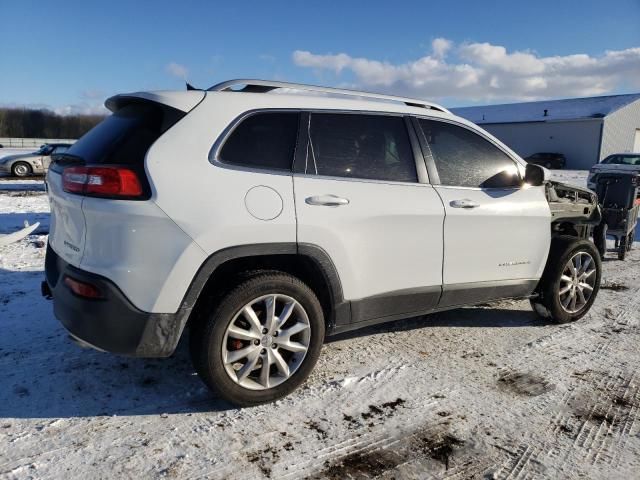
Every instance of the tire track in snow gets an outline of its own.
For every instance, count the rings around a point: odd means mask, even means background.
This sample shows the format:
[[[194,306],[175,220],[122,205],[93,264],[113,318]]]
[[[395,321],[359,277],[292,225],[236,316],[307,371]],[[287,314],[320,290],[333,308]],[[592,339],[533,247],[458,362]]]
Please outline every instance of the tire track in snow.
[[[557,434],[573,430],[575,415],[568,411],[580,395],[593,395],[592,386],[582,390],[578,384],[578,392],[567,391],[555,406],[553,395],[538,403],[533,409],[542,412],[555,408],[556,412],[551,418],[550,424],[536,448],[526,444],[520,446],[517,455],[513,455],[504,463],[495,469],[494,478],[504,479],[523,478],[529,474],[538,475],[539,471],[528,472],[531,463],[542,465],[546,464],[545,459],[561,456],[560,470],[564,467],[572,457],[577,456],[582,460],[593,464],[605,461],[611,463],[618,458],[623,446],[619,442],[626,442],[637,417],[637,408],[634,404],[626,416],[622,414],[609,401],[618,393],[623,382],[626,386],[622,396],[627,395],[635,375],[635,370],[630,377],[621,372],[606,375],[597,386],[597,397],[589,402],[586,418],[579,423],[578,431],[571,445],[564,448],[557,441]],[[501,371],[527,371],[531,364],[549,364],[540,357],[566,357],[567,345],[584,345],[585,349],[577,355],[590,355],[592,364],[601,365],[605,370],[607,365],[611,365],[612,347],[618,340],[608,336],[604,340],[599,330],[609,328],[612,323],[629,327],[637,325],[637,314],[640,304],[640,289],[630,292],[630,302],[607,323],[605,316],[587,331],[573,324],[529,342],[526,347],[535,353],[534,358],[529,355],[523,356],[514,351],[514,357],[522,359],[514,366],[504,367]],[[590,316],[595,317],[596,313],[591,311]],[[614,441],[619,444],[613,449]],[[576,336],[583,337],[576,342]],[[616,427],[622,420],[622,427]],[[601,421],[594,422],[594,417]],[[594,378],[589,383],[593,384]]]

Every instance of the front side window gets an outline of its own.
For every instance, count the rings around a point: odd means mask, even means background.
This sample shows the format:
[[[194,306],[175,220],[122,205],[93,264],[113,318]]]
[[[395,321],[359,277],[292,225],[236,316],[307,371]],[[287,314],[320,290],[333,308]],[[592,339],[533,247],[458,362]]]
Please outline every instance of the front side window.
[[[420,119],[419,122],[430,153],[435,162],[441,185],[483,188],[511,188],[520,186],[522,182],[517,166],[514,161],[494,145],[479,135],[466,128],[444,122]]]
[[[306,173],[329,176],[404,182],[418,182],[416,167],[403,117],[378,115],[311,113],[309,131],[310,144],[307,152]]]
[[[284,170],[291,170],[293,162],[297,137],[299,113],[295,112],[265,112],[254,114],[246,118],[234,129],[225,142],[219,154],[219,161],[228,164],[254,168]]]

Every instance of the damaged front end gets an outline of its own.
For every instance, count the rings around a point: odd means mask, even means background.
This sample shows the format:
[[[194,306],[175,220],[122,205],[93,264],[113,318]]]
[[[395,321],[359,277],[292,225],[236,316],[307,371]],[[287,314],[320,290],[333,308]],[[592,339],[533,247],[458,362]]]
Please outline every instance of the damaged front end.
[[[545,186],[545,191],[552,215],[551,223],[553,235],[570,235],[588,239],[592,227],[600,223],[602,215],[595,192],[585,188],[554,181],[546,181]]]

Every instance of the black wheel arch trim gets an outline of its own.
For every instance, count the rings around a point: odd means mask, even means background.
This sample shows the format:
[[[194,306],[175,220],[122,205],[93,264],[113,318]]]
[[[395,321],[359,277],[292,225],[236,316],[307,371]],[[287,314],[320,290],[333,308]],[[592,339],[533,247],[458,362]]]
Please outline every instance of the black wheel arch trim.
[[[321,270],[330,289],[335,304],[344,300],[340,279],[336,268],[327,252],[319,246],[311,244],[290,242],[277,243],[251,244],[225,248],[214,253],[205,260],[194,277],[181,304],[181,308],[189,306],[193,307],[208,280],[220,266],[229,261],[244,258],[277,255],[299,255],[311,259]]]
[[[328,320],[327,330],[331,331],[336,323],[348,322],[350,314],[348,302],[344,301],[342,286],[336,267],[325,250],[314,244],[290,242],[274,243],[252,244],[231,247],[220,250],[209,256],[202,264],[187,290],[177,314],[178,318],[180,335],[186,324],[192,311],[210,278],[214,275],[217,269],[227,262],[238,259],[264,256],[295,255],[311,260],[319,269],[328,287],[331,297],[331,303],[335,313],[334,318]]]

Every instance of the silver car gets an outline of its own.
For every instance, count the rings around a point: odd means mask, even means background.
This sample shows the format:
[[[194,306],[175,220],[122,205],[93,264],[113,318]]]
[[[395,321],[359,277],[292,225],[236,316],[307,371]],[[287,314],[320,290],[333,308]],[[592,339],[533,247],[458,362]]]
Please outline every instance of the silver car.
[[[39,150],[29,153],[10,155],[0,158],[0,173],[6,173],[11,174],[17,177],[24,177],[32,175],[36,175],[45,174],[51,161],[51,156],[65,152],[71,145],[67,143],[53,143],[42,145]]]
[[[640,174],[640,153],[619,153],[610,155],[598,163],[591,167],[588,178],[587,183],[588,188],[595,191],[596,187],[598,174],[606,172],[608,173],[615,172],[627,172]]]

